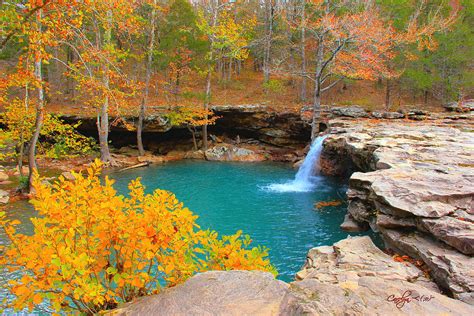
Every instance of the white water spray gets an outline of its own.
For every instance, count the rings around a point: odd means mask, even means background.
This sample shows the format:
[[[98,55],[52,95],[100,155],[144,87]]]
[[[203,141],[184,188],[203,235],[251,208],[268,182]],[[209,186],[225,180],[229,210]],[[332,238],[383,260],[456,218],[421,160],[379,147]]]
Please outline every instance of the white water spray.
[[[326,139],[327,135],[319,137],[315,139],[311,145],[310,149],[303,163],[300,167],[295,177],[295,179],[284,183],[271,184],[265,187],[266,190],[277,192],[306,192],[311,191],[315,188],[316,184],[315,173],[315,166],[319,167],[319,161],[322,149],[322,145],[324,140]],[[319,173],[319,170],[316,171]]]

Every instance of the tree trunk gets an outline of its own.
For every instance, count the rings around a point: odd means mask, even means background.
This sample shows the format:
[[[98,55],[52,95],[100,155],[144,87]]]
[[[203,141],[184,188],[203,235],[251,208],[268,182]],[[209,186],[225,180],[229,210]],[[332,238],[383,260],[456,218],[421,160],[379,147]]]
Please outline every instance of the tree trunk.
[[[228,74],[227,79],[229,81],[231,80],[232,72],[233,59],[231,57],[229,60]]]
[[[312,124],[311,139],[314,140],[317,136],[319,132],[319,126],[321,118],[321,86],[322,72],[324,53],[324,39],[321,37],[319,41],[316,53],[316,60],[315,79],[315,83],[313,105],[313,113]]]
[[[145,118],[145,113],[148,101],[151,76],[152,72],[153,52],[154,45],[155,39],[155,24],[156,12],[157,0],[153,0],[153,7],[151,13],[151,23],[150,38],[147,55],[146,70],[145,84],[142,101],[140,105],[139,117],[137,129],[137,146],[139,151],[139,155],[142,156],[145,154],[142,138],[143,123]]]
[[[109,102],[109,96],[105,95],[100,111],[99,117],[97,123],[98,125],[99,141],[101,157],[101,161],[106,163],[109,162],[113,163],[110,153],[108,142],[109,126],[108,112]],[[108,47],[110,45],[111,41],[112,15],[112,11],[108,9],[107,14],[107,25],[104,36],[104,47]],[[106,90],[109,90],[110,86],[109,67],[108,63],[105,61],[103,68],[103,83]]]
[[[211,48],[209,54],[208,67],[206,77],[206,85],[204,106],[205,116],[204,115],[205,122],[202,127],[202,133],[203,149],[204,151],[208,149],[208,123],[207,125],[209,107],[211,95],[211,84],[213,64],[213,57],[214,59],[213,51],[214,47],[213,46],[213,40],[211,36],[211,41],[210,46]],[[213,29],[217,25],[218,11],[219,7],[219,2],[216,0],[211,25]]]
[[[195,127],[191,128],[188,124],[187,128],[192,135],[192,137],[194,149],[196,152],[198,149],[198,147],[196,138],[196,134]]]
[[[270,78],[271,45],[273,33],[273,19],[274,11],[273,0],[266,0],[265,6],[266,20],[266,28],[267,28],[265,37],[264,46],[263,70],[264,76],[264,83],[268,82]]]
[[[202,128],[202,132],[203,148],[204,151],[208,149],[208,123],[207,125],[209,106],[211,94],[211,77],[212,67],[213,66],[209,65],[208,70],[206,77],[206,82],[205,101],[204,105],[205,117],[205,123]]]
[[[306,1],[302,0],[302,13],[301,20],[302,18],[301,37],[301,67],[302,77],[301,86],[300,99],[302,102],[306,102],[307,96],[307,88],[306,67],[306,53],[305,49],[306,41],[305,14],[305,7]]]
[[[387,79],[386,82],[386,88],[385,103],[385,107],[388,112],[390,110],[391,94],[391,83],[390,79]]]
[[[28,179],[29,187],[30,192],[34,193],[34,189],[32,185],[33,175],[37,169],[36,158],[36,150],[37,144],[40,134],[44,119],[44,114],[43,110],[45,101],[42,77],[42,63],[41,59],[36,59],[34,65],[34,71],[36,80],[40,83],[37,89],[38,95],[38,102],[36,108],[35,130],[30,141],[30,145],[28,155],[29,175]],[[42,14],[42,10],[40,9],[37,14],[38,18],[38,27],[40,34],[42,29],[40,20]]]

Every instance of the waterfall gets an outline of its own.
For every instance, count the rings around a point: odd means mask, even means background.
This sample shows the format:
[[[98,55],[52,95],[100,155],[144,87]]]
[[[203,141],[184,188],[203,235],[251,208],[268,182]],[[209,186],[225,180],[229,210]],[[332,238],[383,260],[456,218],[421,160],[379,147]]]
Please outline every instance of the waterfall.
[[[294,182],[299,183],[310,183],[312,177],[314,173],[314,167],[317,166],[319,167],[319,159],[321,154],[323,141],[326,139],[327,135],[319,137],[315,139],[311,145],[310,149],[303,163],[300,167],[295,177]],[[319,169],[318,172],[319,174]]]
[[[315,173],[315,166],[319,166],[319,159],[321,154],[323,141],[326,139],[327,135],[319,137],[315,139],[311,145],[310,149],[303,163],[300,167],[294,179],[290,181],[283,183],[277,183],[268,185],[264,189],[271,191],[278,192],[306,192],[311,191],[315,188],[317,179],[314,177]],[[317,172],[319,173],[319,169]]]

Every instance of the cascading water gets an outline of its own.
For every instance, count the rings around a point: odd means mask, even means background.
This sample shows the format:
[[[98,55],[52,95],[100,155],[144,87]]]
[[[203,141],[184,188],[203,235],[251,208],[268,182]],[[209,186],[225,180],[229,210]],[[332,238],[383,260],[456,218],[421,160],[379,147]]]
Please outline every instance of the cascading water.
[[[317,183],[317,179],[314,172],[315,168],[314,167],[319,164],[319,159],[321,154],[323,141],[326,139],[327,135],[323,135],[315,139],[311,145],[310,149],[303,163],[300,167],[295,177],[295,179],[284,183],[277,183],[266,186],[263,189],[276,192],[305,192],[312,191],[315,187]]]

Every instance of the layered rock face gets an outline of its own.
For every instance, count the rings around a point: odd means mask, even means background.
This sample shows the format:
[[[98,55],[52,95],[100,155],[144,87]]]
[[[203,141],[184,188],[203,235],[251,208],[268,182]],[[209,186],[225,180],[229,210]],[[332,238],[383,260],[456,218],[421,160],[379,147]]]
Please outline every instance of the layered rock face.
[[[333,134],[326,139],[322,160],[323,171],[333,174],[341,173],[348,164],[360,172],[354,172],[350,178],[348,194],[349,203],[347,221],[342,227],[363,227],[368,224],[372,230],[380,233],[388,247],[423,261],[431,270],[431,275],[441,288],[455,298],[474,304],[474,142],[472,133],[458,129],[423,124],[366,122],[334,122]]]
[[[271,274],[257,271],[212,271],[196,275],[183,284],[167,290],[157,295],[142,298],[113,311],[113,315],[303,315],[470,315],[474,313],[474,307],[460,301],[451,299],[439,293],[435,284],[424,277],[422,272],[410,264],[397,262],[377,248],[368,237],[358,237],[340,241],[333,246],[325,246],[312,249],[308,254],[307,262],[297,276],[298,280],[289,284],[275,279]]]

